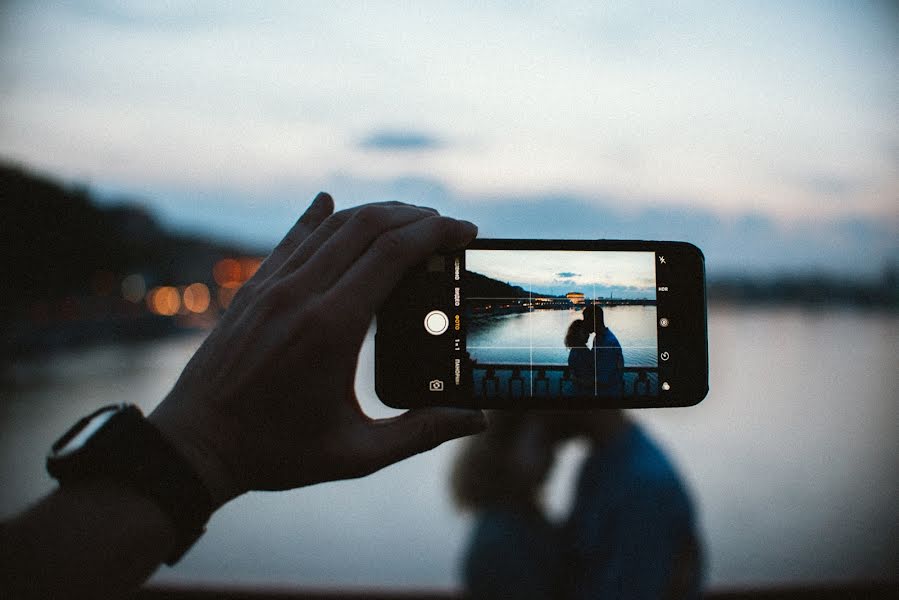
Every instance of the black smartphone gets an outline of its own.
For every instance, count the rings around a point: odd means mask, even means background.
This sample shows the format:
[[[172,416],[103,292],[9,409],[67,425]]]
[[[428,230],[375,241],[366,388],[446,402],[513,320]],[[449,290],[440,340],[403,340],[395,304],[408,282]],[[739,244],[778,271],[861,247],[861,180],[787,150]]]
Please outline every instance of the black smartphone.
[[[375,359],[376,393],[385,404],[399,408],[442,406],[485,408],[621,408],[692,406],[703,400],[708,390],[708,354],[704,257],[696,245],[673,241],[476,239],[463,250],[433,256],[407,273],[377,316]]]

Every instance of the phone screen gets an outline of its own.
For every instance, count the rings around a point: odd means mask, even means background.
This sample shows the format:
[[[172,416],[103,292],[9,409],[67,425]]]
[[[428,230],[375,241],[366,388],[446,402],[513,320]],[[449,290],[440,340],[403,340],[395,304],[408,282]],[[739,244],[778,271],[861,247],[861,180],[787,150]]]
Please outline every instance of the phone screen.
[[[491,397],[514,398],[589,396],[609,398],[659,394],[658,361],[656,255],[652,252],[543,250],[469,250],[465,256],[466,268],[464,308],[467,323],[466,340],[474,393],[489,401]]]
[[[492,408],[688,406],[699,402],[707,392],[708,368],[703,258],[693,245],[674,242],[536,240],[475,240],[465,251],[432,257],[407,275],[379,313],[376,340],[376,390],[386,404],[399,407],[438,405]]]

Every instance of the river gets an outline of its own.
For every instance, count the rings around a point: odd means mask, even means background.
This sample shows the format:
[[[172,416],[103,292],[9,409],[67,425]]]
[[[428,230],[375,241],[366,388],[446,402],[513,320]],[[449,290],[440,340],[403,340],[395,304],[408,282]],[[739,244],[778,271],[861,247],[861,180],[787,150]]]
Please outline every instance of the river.
[[[899,553],[895,500],[899,495],[899,396],[896,378],[899,347],[899,315],[842,310],[808,311],[796,308],[751,309],[716,307],[710,313],[711,392],[696,408],[632,411],[670,454],[692,490],[698,508],[707,557],[707,580],[711,587],[894,579]],[[447,588],[458,585],[458,561],[470,521],[453,508],[445,481],[458,444],[450,443],[361,480],[325,484],[291,492],[249,494],[227,505],[212,518],[207,533],[177,567],[160,569],[154,580],[162,582],[336,587]],[[85,349],[13,368],[0,394],[0,515],[9,515],[54,487],[42,465],[51,442],[79,417],[102,404],[129,401],[149,410],[166,392],[203,336],[190,336],[128,346]],[[562,449],[548,487],[548,505],[554,518],[563,518],[570,498],[569,490],[586,448],[573,442]],[[356,386],[365,412],[380,417],[399,413],[380,404],[373,392],[371,335],[362,353]]]
[[[567,365],[569,351],[564,344],[566,331],[572,321],[581,318],[580,310],[537,310],[527,313],[516,313],[493,317],[483,317],[472,321],[469,325],[467,348],[473,358],[480,362],[556,364]],[[609,306],[603,309],[605,324],[616,336],[622,347],[625,366],[644,366],[653,367],[657,366],[656,319],[656,306]]]

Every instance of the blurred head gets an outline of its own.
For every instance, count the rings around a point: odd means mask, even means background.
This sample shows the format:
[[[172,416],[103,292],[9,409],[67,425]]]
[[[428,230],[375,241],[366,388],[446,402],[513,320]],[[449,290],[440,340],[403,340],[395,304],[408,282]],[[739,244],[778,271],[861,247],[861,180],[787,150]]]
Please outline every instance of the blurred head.
[[[582,315],[588,333],[601,332],[605,330],[603,311],[599,305],[591,304],[584,308]]]
[[[453,466],[451,485],[454,497],[460,507],[473,510],[495,507],[537,507],[540,503],[540,492],[553,462],[555,440],[541,414],[521,411],[491,411],[488,416],[489,425],[487,431],[467,439]]]
[[[589,333],[584,320],[575,320],[570,324],[565,337],[565,346],[568,348],[585,347],[589,338]]]

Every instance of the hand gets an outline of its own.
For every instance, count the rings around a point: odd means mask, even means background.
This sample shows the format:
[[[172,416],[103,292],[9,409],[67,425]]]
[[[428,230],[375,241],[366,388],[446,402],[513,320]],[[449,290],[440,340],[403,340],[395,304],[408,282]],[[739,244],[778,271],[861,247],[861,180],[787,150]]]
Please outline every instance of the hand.
[[[359,350],[375,313],[407,269],[437,250],[462,247],[477,235],[473,224],[444,217],[430,209],[395,203],[366,205],[333,214],[333,200],[321,193],[256,273],[240,290],[219,323],[192,358],[170,394],[149,417],[189,459],[211,491],[217,506],[247,490],[280,490],[331,480],[362,476],[457,437],[478,432],[486,425],[481,411],[430,408],[412,410],[392,419],[372,420],[362,413],[353,389]]]

